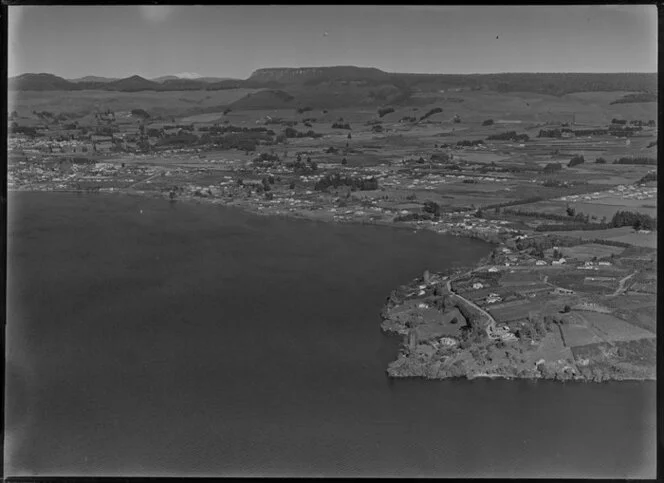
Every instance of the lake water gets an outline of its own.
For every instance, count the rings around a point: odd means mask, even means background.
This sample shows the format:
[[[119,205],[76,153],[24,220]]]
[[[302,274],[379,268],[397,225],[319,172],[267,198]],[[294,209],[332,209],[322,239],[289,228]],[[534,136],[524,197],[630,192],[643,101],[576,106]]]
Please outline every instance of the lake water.
[[[653,477],[655,464],[655,383],[590,384],[517,381],[457,381],[387,380],[384,368],[396,355],[397,341],[380,333],[379,311],[390,290],[429,269],[436,270],[455,264],[469,264],[488,253],[491,247],[479,241],[372,226],[337,225],[253,216],[232,209],[119,196],[27,193],[10,195],[5,474],[10,475],[183,475],[472,476],[527,477],[546,476]]]

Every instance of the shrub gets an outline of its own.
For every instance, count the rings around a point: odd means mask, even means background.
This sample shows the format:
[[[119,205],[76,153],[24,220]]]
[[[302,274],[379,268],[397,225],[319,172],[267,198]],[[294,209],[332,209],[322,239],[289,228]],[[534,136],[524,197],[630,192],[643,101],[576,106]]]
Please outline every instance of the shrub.
[[[543,172],[546,174],[555,173],[553,172],[559,171],[562,169],[562,165],[559,163],[549,163],[544,167]]]
[[[599,157],[595,159],[595,163],[598,164],[605,164],[608,162],[603,157]]]
[[[613,164],[632,165],[657,165],[657,161],[655,158],[645,157],[621,157],[621,158],[614,160]]]
[[[516,131],[506,131],[508,132],[499,133],[488,136],[486,140],[509,141],[519,142],[520,141],[525,142],[529,140],[529,136],[526,134],[517,134]]]
[[[430,110],[426,113],[420,117],[420,121],[424,120],[433,115],[438,113],[442,113],[444,109],[437,107]]]
[[[489,126],[494,124],[494,123],[493,119],[488,119],[484,121],[483,120],[482,126]]]
[[[391,107],[384,107],[386,108],[382,108],[378,109],[378,114],[381,118],[390,113],[395,112],[395,109]]]
[[[571,159],[568,164],[568,167],[573,167],[580,164],[582,164],[586,161],[582,155],[576,155],[571,158]]]
[[[433,201],[427,201],[424,202],[423,208],[423,212],[432,214],[436,217],[439,217],[441,212],[440,205]]]
[[[334,129],[345,129],[350,130],[351,128],[349,123],[338,122],[334,122],[331,127]]]

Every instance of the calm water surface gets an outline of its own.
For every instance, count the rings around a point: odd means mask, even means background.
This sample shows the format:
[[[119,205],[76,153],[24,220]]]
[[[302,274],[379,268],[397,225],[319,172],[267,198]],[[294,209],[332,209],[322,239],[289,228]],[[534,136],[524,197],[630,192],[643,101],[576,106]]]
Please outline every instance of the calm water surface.
[[[390,290],[429,269],[472,263],[491,249],[482,242],[372,226],[344,226],[253,216],[231,209],[126,197],[28,193],[10,196],[8,322],[7,334],[6,473],[10,475],[238,475],[567,476],[654,477],[655,453],[655,384],[644,383],[574,384],[515,381],[388,381],[385,366],[395,355],[397,341],[380,333],[378,312]]]

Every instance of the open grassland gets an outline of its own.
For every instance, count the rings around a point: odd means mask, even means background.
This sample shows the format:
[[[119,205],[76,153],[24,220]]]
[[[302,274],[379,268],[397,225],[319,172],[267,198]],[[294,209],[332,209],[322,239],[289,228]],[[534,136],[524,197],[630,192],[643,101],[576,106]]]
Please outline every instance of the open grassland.
[[[79,91],[11,91],[8,99],[9,109],[18,111],[19,116],[28,116],[33,110],[42,111],[49,111],[55,114],[62,113],[86,113],[92,111],[105,111],[109,109],[116,111],[129,111],[133,109],[140,108],[152,113],[164,115],[180,115],[192,110],[199,110],[216,106],[224,106],[258,90],[242,88],[238,89],[211,91],[179,91],[157,92],[153,91],[125,92],[87,90]]]
[[[605,314],[594,312],[583,312],[579,314],[587,321],[587,326],[591,329],[603,339],[609,342],[633,340],[644,338],[655,337],[654,333],[628,323],[610,314]]]
[[[596,257],[598,259],[611,256],[612,255],[618,255],[624,251],[624,248],[597,244],[584,244],[571,247],[560,247],[559,250],[564,258],[573,259],[584,261],[590,260]]]

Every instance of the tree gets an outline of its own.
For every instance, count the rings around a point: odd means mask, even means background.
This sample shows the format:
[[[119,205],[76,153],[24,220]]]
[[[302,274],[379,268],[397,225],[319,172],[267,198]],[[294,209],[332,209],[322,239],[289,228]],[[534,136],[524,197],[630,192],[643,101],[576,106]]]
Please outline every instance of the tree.
[[[347,139],[352,139],[352,136],[350,132],[349,132],[347,136]]]
[[[569,305],[565,305],[563,309],[564,314],[565,313],[567,313],[571,312],[571,307]]]
[[[345,166],[346,165],[348,164],[347,159],[344,157],[341,162],[341,164]]]
[[[573,207],[569,206],[567,206],[566,211],[568,216],[572,217],[575,216],[575,210]]]

